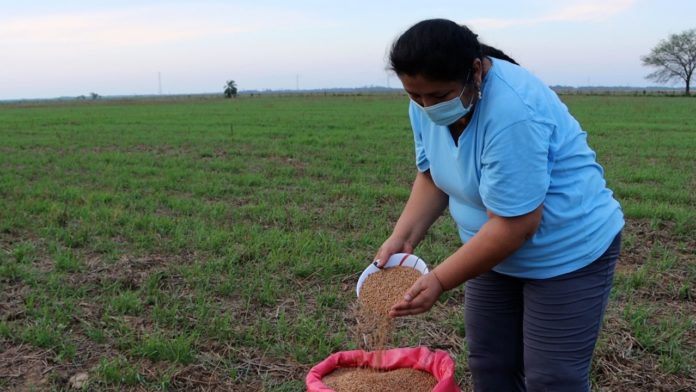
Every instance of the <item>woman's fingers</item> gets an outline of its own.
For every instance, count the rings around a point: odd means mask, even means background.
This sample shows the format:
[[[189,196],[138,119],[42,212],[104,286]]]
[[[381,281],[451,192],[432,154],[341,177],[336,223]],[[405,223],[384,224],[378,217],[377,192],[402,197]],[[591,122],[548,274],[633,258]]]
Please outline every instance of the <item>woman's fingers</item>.
[[[420,277],[407,291],[404,296],[404,300],[394,305],[390,311],[390,315],[397,316],[414,314],[423,312],[424,305],[423,296],[419,296],[425,288],[422,283],[423,277]]]
[[[408,303],[419,296],[419,294],[427,287],[423,284],[424,282],[424,276],[421,276],[407,291],[404,296],[404,301]]]
[[[382,256],[378,254],[375,258],[373,262],[373,264],[377,267],[381,269],[386,263],[389,258],[389,256]]]
[[[424,312],[428,310],[433,306],[420,298],[417,298],[409,302],[403,301],[396,305],[390,310],[389,315],[392,317],[398,317],[402,316],[419,314]]]
[[[390,310],[389,315],[395,317],[422,313],[430,309],[437,300],[439,296],[442,292],[442,288],[435,276],[430,274],[427,274],[420,277],[404,295],[404,300],[393,306]]]
[[[373,263],[376,266],[381,269],[386,263],[391,255],[385,248],[384,244],[378,251],[374,258]]]
[[[411,315],[416,315],[422,313],[423,313],[429,309],[425,307],[418,307],[416,308],[412,308],[400,310],[392,310],[389,312],[389,316],[392,317],[401,317]]]
[[[379,268],[382,269],[392,255],[400,252],[409,253],[413,253],[413,247],[404,240],[398,237],[391,236],[384,242],[375,255],[373,260],[373,264]]]

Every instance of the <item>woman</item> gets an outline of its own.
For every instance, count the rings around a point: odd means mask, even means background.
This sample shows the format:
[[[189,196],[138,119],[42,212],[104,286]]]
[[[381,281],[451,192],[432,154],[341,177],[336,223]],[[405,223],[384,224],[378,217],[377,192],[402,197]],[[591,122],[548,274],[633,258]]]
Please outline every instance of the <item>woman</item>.
[[[375,264],[381,267],[396,252],[412,252],[435,220],[448,206],[464,244],[427,275],[422,276],[390,311],[392,317],[416,314],[429,310],[442,292],[465,283],[465,318],[470,367],[476,391],[589,391],[589,367],[611,286],[624,222],[621,208],[606,185],[602,170],[586,140],[586,134],[553,91],[499,50],[479,44],[475,33],[448,20],[426,20],[411,27],[393,43],[389,61],[411,99],[409,111],[415,142],[417,173],[409,199],[391,235],[383,244],[375,257]]]

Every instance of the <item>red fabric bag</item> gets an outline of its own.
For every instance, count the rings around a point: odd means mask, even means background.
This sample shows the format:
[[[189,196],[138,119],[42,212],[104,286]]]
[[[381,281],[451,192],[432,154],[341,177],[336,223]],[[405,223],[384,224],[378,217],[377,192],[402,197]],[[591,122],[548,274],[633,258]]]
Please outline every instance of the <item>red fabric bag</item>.
[[[380,359],[375,352],[369,352],[362,350],[345,351],[334,353],[311,369],[306,378],[307,392],[334,392],[321,381],[323,377],[340,367],[363,367],[376,368],[377,362],[380,361],[380,370],[393,370],[403,368],[409,368],[424,371],[433,375],[438,382],[432,392],[461,392],[454,378],[455,372],[455,364],[452,358],[445,352],[440,350],[432,351],[425,347],[418,347],[414,348],[397,348],[383,351]]]

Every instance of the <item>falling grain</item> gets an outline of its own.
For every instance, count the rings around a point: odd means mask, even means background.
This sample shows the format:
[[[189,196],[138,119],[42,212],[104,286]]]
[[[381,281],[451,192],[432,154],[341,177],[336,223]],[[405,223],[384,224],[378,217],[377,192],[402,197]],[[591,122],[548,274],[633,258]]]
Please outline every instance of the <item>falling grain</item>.
[[[379,351],[384,349],[391,337],[393,326],[392,319],[387,315],[392,306],[402,300],[405,293],[422,274],[412,268],[402,267],[395,267],[386,269],[368,276],[361,288],[357,308],[357,335],[362,337],[362,346],[369,350]]]

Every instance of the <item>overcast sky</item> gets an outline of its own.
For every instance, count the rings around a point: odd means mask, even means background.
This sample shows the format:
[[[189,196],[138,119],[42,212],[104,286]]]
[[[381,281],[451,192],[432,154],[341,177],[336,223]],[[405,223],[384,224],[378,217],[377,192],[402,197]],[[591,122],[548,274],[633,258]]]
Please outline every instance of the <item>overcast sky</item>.
[[[387,49],[397,35],[419,20],[436,17],[447,18],[470,26],[483,42],[502,49],[550,85],[653,86],[643,77],[651,71],[641,65],[640,57],[668,35],[696,27],[696,0],[500,0],[454,1],[306,0],[99,1],[34,1],[0,0],[0,99],[35,98],[86,95],[93,91],[102,95],[157,94],[161,88],[164,94],[219,92],[227,79],[235,79],[240,89],[305,89],[378,85],[401,86],[397,78],[385,71]]]

